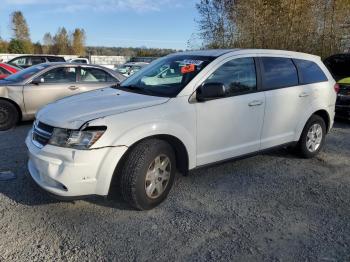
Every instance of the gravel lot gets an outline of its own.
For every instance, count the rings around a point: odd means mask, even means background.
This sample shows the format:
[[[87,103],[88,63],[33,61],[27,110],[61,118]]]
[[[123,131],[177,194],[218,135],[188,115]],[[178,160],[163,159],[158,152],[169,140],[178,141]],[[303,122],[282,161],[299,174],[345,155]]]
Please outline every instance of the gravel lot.
[[[327,139],[325,149],[317,158],[310,160],[300,159],[284,149],[275,152],[194,171],[187,177],[179,177],[167,201],[159,207],[151,211],[141,212],[131,210],[122,202],[96,198],[71,202],[62,202],[52,199],[30,182],[26,166],[26,149],[24,143],[24,138],[32,123],[26,123],[11,131],[0,134],[0,170],[11,170],[17,175],[17,179],[0,183],[0,261],[44,260],[83,261],[104,261],[108,260],[137,261],[157,260],[162,261],[202,261],[206,260],[227,261],[350,261],[350,122],[338,122]]]

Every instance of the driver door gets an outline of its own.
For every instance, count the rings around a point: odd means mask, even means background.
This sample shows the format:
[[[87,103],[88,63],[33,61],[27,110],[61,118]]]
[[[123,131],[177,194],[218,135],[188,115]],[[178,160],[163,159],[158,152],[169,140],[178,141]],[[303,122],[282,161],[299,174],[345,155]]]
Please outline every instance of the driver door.
[[[263,92],[258,92],[257,86],[257,77],[255,63],[255,59],[251,57],[243,57],[230,60],[219,67],[204,83],[220,83],[225,85],[228,89],[226,97],[203,102],[196,103],[197,119],[197,165],[199,166],[228,159],[260,150],[260,137],[263,124],[265,101],[265,96]]]
[[[57,100],[67,96],[73,95],[78,93],[78,90],[76,86],[77,76],[77,68],[72,66],[73,67],[57,67],[46,72],[39,76],[34,79],[39,80],[38,83],[29,83],[24,86],[24,101],[27,114],[34,115],[42,107]]]

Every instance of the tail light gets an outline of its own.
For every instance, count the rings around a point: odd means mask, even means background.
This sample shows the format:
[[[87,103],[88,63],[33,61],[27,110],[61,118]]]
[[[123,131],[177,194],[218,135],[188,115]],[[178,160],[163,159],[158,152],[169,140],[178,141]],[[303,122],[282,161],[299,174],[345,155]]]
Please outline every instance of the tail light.
[[[340,89],[340,87],[338,83],[337,82],[334,86],[334,89],[337,94],[339,93]]]

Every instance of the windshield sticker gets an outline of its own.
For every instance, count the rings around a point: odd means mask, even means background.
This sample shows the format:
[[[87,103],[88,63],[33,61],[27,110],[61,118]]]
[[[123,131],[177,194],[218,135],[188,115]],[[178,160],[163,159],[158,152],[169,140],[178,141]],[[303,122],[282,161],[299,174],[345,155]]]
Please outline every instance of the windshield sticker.
[[[40,66],[35,67],[40,70],[44,69],[46,67]]]
[[[197,66],[201,65],[203,62],[204,61],[198,60],[185,60],[181,62],[187,65],[192,65],[190,64]]]
[[[196,70],[196,66],[195,64],[192,64],[184,66],[181,68],[181,73],[184,74],[190,73],[195,71]]]

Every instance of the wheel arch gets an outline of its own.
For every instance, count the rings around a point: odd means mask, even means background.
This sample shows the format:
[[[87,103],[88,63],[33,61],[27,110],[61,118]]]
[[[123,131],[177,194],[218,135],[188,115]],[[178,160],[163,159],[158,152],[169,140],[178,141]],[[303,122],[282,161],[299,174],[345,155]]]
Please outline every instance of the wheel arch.
[[[128,147],[128,149],[124,154],[121,160],[118,163],[117,168],[117,170],[119,165],[122,166],[122,163],[128,154],[136,145],[145,140],[152,139],[157,139],[162,140],[170,144],[170,145],[174,150],[174,151],[176,158],[176,165],[178,169],[181,173],[185,175],[188,173],[189,167],[189,154],[187,149],[185,145],[180,139],[175,136],[168,134],[154,134],[156,135],[151,135],[143,138],[136,141]]]
[[[143,138],[133,143],[126,151],[122,156],[118,162],[111,178],[109,186],[108,195],[113,198],[116,193],[121,190],[116,190],[114,189],[119,188],[120,184],[120,177],[119,175],[124,165],[126,157],[127,157],[134,147],[143,141],[149,139],[157,139],[162,140],[170,144],[170,145],[174,150],[176,161],[176,167],[183,175],[187,175],[189,171],[189,154],[187,149],[184,143],[178,138],[172,135],[166,134],[157,134],[155,135],[151,135]]]
[[[327,131],[327,134],[330,130],[330,125],[331,121],[329,113],[326,110],[322,109],[320,110],[319,110],[313,113],[312,115],[317,115],[321,117],[325,122]]]
[[[22,111],[19,105],[14,101],[8,98],[4,97],[0,97],[0,101],[6,101],[10,103],[15,106],[16,109],[19,115],[18,114],[19,118],[19,122],[20,120],[21,122],[23,115]]]

